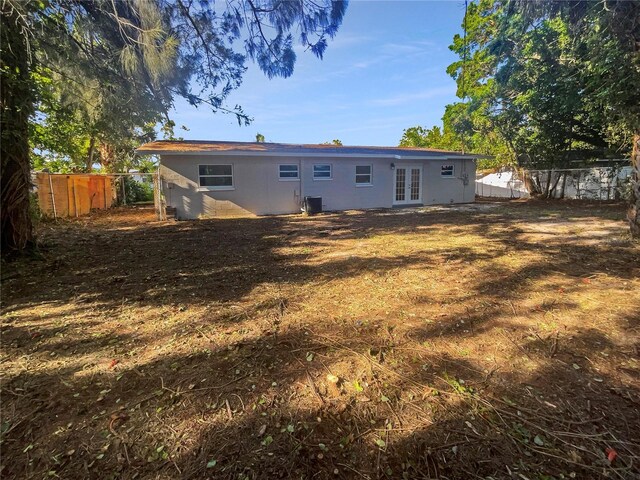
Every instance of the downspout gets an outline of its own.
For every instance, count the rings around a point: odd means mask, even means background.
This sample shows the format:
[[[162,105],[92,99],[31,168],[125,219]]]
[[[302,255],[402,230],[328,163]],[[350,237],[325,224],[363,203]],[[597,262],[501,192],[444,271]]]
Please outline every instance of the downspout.
[[[300,193],[300,201],[299,199],[300,207],[301,211],[303,211],[304,205],[303,184],[304,186],[303,175],[303,170],[302,165],[303,167],[302,157],[299,157],[299,173],[300,189],[299,187]]]
[[[464,157],[462,160],[461,176],[462,178],[463,189],[463,193],[462,200],[464,204],[466,197],[466,190],[468,183],[469,185],[468,177],[466,174],[466,161],[467,161]]]

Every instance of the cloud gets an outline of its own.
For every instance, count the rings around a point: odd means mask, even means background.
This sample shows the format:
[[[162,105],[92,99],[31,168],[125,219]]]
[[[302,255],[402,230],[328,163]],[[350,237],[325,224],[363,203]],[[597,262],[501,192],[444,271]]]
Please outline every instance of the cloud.
[[[414,40],[402,43],[394,42],[383,43],[379,48],[380,53],[384,55],[395,56],[401,55],[412,56],[425,55],[430,53],[437,44],[430,40],[422,39],[424,40]]]
[[[370,36],[360,35],[338,34],[333,40],[329,39],[328,44],[330,49],[334,49],[350,47],[367,43],[372,41],[373,37]]]
[[[374,64],[378,62],[371,60],[369,61],[364,61],[355,63],[353,66],[356,69],[365,69]]]
[[[448,86],[436,87],[416,92],[410,92],[398,94],[384,98],[379,98],[369,101],[369,105],[376,106],[396,106],[414,102],[420,100],[424,100],[446,95],[454,95],[456,91],[455,85]]]
[[[416,57],[429,55],[432,51],[432,47],[436,44],[427,40],[421,40],[404,43],[384,43],[376,48],[377,52],[375,56],[361,60],[348,67],[333,73],[333,76],[344,76],[356,70],[362,70],[382,64],[388,64],[391,62],[397,63],[407,61]]]

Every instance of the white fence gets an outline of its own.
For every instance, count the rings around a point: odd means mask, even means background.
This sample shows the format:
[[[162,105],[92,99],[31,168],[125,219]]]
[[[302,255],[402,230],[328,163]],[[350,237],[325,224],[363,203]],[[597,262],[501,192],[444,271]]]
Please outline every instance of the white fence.
[[[486,175],[478,175],[476,179],[475,186],[476,195],[481,197],[504,198],[528,198],[530,195],[523,181],[519,178],[518,173],[514,170],[507,170]]]
[[[629,191],[632,172],[632,166],[621,167],[600,167],[557,170],[531,170],[522,173],[529,177],[529,181],[525,183],[517,171],[511,169],[487,175],[479,175],[476,179],[476,195],[481,197],[508,198],[525,198],[533,194],[546,195],[551,198],[587,199],[594,200],[619,200],[627,197]]]

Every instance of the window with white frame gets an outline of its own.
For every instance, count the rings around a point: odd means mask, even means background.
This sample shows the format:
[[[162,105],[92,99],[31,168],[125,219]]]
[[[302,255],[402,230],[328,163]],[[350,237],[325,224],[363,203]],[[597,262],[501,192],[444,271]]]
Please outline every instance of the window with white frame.
[[[446,164],[448,165],[442,165],[441,168],[441,177],[450,177],[450,178],[454,177],[454,165],[450,164]]]
[[[313,164],[313,180],[332,180],[332,168],[331,164]]]
[[[372,185],[372,165],[356,165],[356,174],[355,176],[356,186],[367,186]]]
[[[298,164],[280,164],[279,167],[279,180],[299,180],[299,168]]]
[[[234,185],[233,180],[233,166],[230,164],[214,164],[212,165],[199,165],[199,185],[204,188],[216,190],[226,190],[233,189]]]

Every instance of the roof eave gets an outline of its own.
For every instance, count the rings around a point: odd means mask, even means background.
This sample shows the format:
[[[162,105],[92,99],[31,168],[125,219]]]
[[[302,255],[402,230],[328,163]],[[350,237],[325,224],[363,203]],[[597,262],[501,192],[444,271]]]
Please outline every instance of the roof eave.
[[[361,153],[345,153],[325,152],[311,153],[303,152],[245,151],[215,151],[201,150],[197,151],[191,150],[187,151],[171,150],[136,149],[136,154],[147,155],[176,156],[258,156],[281,157],[299,157],[322,158],[330,157],[341,158],[385,158],[399,160],[419,160],[456,159],[476,159],[491,158],[490,156],[482,155],[442,152],[436,152],[430,153],[426,152],[422,155],[375,154]]]

